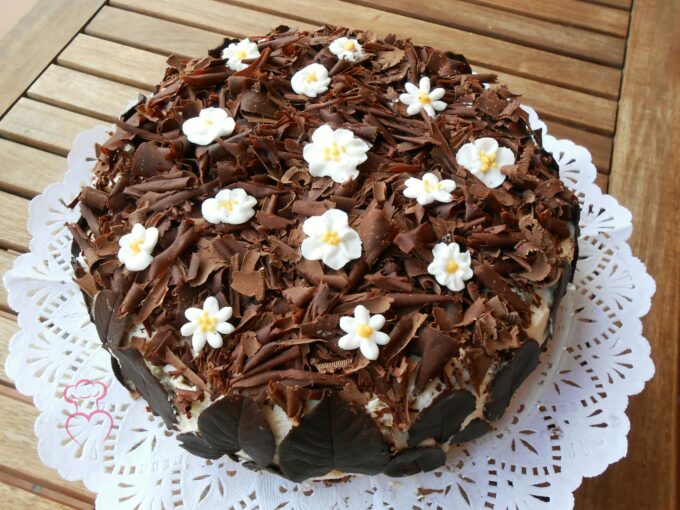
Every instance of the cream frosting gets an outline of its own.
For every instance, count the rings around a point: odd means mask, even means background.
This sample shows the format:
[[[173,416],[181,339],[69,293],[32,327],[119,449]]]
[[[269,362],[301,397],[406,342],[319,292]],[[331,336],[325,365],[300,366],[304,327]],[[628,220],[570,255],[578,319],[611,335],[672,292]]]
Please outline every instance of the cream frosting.
[[[399,99],[403,104],[407,105],[407,115],[412,116],[417,114],[423,109],[430,117],[434,118],[439,111],[443,111],[447,106],[445,102],[441,101],[445,94],[444,88],[436,88],[432,91],[429,77],[422,77],[419,82],[418,86],[409,82],[405,83],[406,92],[399,95]]]
[[[367,160],[366,154],[370,147],[366,142],[356,136],[350,130],[344,129],[333,130],[329,125],[323,125],[314,131],[311,138],[311,142],[303,147],[303,158],[308,164],[310,174],[315,177],[331,177],[336,183],[343,183],[349,180],[355,180],[359,174],[358,166]]]
[[[416,199],[420,205],[428,205],[434,202],[450,203],[453,199],[451,192],[455,189],[456,185],[454,181],[449,179],[440,180],[434,173],[425,173],[421,179],[412,177],[405,181],[405,188],[403,192],[404,196],[408,198]]]
[[[477,139],[473,142],[464,144],[456,153],[456,159],[458,163],[469,171],[480,180],[489,188],[495,188],[501,185],[505,181],[506,177],[501,171],[502,166],[511,165],[515,163],[515,155],[510,149],[503,147],[499,147],[498,143],[494,138],[485,137]]]
[[[241,188],[220,190],[215,197],[205,200],[202,204],[201,209],[203,217],[209,222],[215,224],[225,223],[228,224],[241,224],[247,221],[255,215],[254,207],[257,203],[256,199],[248,194]]]
[[[185,316],[188,322],[181,327],[181,334],[184,336],[192,336],[192,348],[195,354],[201,351],[207,343],[211,347],[215,349],[222,347],[223,343],[222,335],[232,333],[235,328],[228,321],[232,315],[232,307],[227,307],[219,308],[218,302],[215,297],[211,296],[205,300],[202,308],[190,307],[185,312]]]
[[[227,64],[230,69],[234,71],[240,71],[246,69],[249,65],[243,62],[243,60],[250,60],[258,58],[260,54],[257,44],[247,38],[235,43],[231,43],[223,50],[222,57],[227,60]]]
[[[198,116],[186,120],[182,126],[182,130],[190,142],[199,145],[208,145],[218,138],[230,135],[233,131],[235,127],[235,123],[234,119],[230,117],[227,111],[221,108],[209,107],[201,110]]]
[[[328,70],[322,65],[318,63],[313,63],[296,72],[291,79],[291,85],[294,91],[298,94],[302,94],[309,97],[314,97],[327,91],[331,80],[328,74]]]
[[[434,258],[433,262],[429,264],[427,269],[430,274],[434,276],[439,284],[447,287],[453,291],[462,291],[465,287],[464,281],[471,279],[473,275],[471,267],[471,258],[469,252],[460,252],[460,246],[454,242],[449,244],[443,243],[439,243],[433,248],[432,253]]]
[[[379,314],[371,315],[366,307],[362,305],[358,305],[354,310],[354,317],[345,316],[340,318],[339,325],[341,329],[347,333],[339,339],[338,344],[340,348],[347,350],[353,350],[358,348],[365,357],[370,360],[377,360],[379,353],[379,346],[386,345],[390,339],[389,335],[380,331],[385,326],[385,320],[384,316]]]
[[[158,240],[159,234],[158,230],[154,227],[145,228],[143,224],[137,223],[133,227],[130,233],[122,236],[119,240],[119,246],[118,259],[130,271],[141,271],[147,268],[151,263],[153,259],[152,252],[156,245]]]

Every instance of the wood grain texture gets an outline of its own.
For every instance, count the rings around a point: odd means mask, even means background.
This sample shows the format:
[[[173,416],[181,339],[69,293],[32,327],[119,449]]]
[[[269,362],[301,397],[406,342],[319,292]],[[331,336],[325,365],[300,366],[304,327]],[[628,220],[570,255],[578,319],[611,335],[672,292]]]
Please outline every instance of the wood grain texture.
[[[28,207],[29,200],[21,197],[4,192],[0,192],[0,201],[3,205],[3,215],[0,215],[0,248],[7,249],[11,249],[20,252],[27,252],[30,239],[27,229]]]
[[[680,138],[680,124],[676,118],[680,107],[680,58],[680,3],[661,0],[634,3],[622,92],[609,187],[609,192],[633,212],[634,231],[631,243],[634,253],[641,258],[657,281],[657,290],[651,310],[644,320],[644,331],[652,346],[652,353],[656,366],[656,375],[645,388],[643,395],[633,398],[628,412],[631,422],[628,457],[612,466],[599,478],[586,481],[577,493],[577,508],[605,508],[671,510],[678,507],[678,380],[680,361],[680,244],[678,240],[680,181],[676,169],[680,167],[680,154],[675,143],[667,143]]]
[[[0,276],[4,275],[13,265],[16,258],[17,254],[8,250],[0,249]],[[0,285],[0,309],[10,310],[7,301],[7,292],[4,285]],[[0,361],[4,360],[4,357],[0,356]],[[0,342],[2,342],[3,338],[0,338]],[[1,367],[2,363],[0,363],[0,371]]]
[[[155,16],[161,11],[163,18],[195,25],[201,28],[241,35],[250,35],[267,32],[274,26],[268,17],[269,13],[295,18],[287,21],[292,26],[311,27],[325,22],[353,27],[368,27],[380,34],[393,33],[412,38],[419,43],[439,48],[445,40],[455,42],[447,45],[454,51],[465,54],[473,64],[484,65],[497,70],[612,98],[617,98],[621,72],[617,69],[503,41],[492,39],[476,34],[362,6],[348,4],[338,0],[326,0],[316,3],[310,8],[308,0],[285,0],[264,4],[259,0],[243,0],[229,1],[229,5],[211,0],[202,0],[199,10],[194,10],[193,4],[185,0],[112,0],[111,4]],[[238,23],[243,11],[248,12],[250,31]],[[263,13],[255,15],[243,7],[249,7]]]
[[[5,371],[4,362],[6,359],[9,352],[9,340],[18,330],[18,326],[16,321],[16,317],[4,311],[0,311],[0,384],[12,385]]]
[[[62,492],[73,497],[86,501],[93,499],[91,495],[80,482],[70,482],[60,479],[56,472],[42,463],[38,456],[37,449],[37,440],[33,428],[33,424],[38,415],[38,410],[30,403],[24,402],[12,397],[16,390],[3,390],[0,394],[0,471],[7,471],[19,475],[24,479],[40,485],[57,488],[54,482],[58,481]]]
[[[216,47],[222,40],[222,35],[118,9],[106,8],[86,28],[87,33],[125,44],[169,55],[174,54],[197,57],[205,54],[205,48]],[[500,81],[508,84],[514,92],[524,95],[526,103],[534,107],[547,119],[556,119],[563,123],[610,135],[614,130],[616,111],[615,101],[551,85],[541,84],[531,80],[504,73],[497,73]],[[89,48],[89,61],[95,60],[97,64],[88,68],[88,72],[97,72],[107,61],[107,69],[111,71],[112,62],[116,62],[117,46],[89,40],[83,41],[79,39],[73,42],[82,49]],[[137,56],[129,55],[137,62],[145,62],[145,67],[160,76],[166,64],[154,53],[140,52]],[[476,70],[480,72],[496,72],[477,65]],[[149,89],[153,84],[145,83]],[[172,39],[166,36],[173,33]],[[69,47],[65,53],[71,52]]]
[[[102,123],[101,120],[72,112],[26,98],[21,98],[0,122],[0,135],[11,140],[61,155],[67,155],[77,134],[89,130]]]
[[[66,169],[66,161],[63,157],[4,139],[0,139],[0,190],[30,198],[42,192],[47,185],[61,180]]]
[[[166,58],[156,53],[145,51],[87,35],[81,34],[64,50],[57,60],[58,64],[71,68],[130,85],[142,89],[149,89],[161,81],[166,67]]]
[[[72,507],[48,500],[32,492],[27,488],[21,488],[5,483],[0,482],[0,501],[2,501],[3,507],[9,509],[22,509],[43,510],[67,510]]]
[[[0,40],[0,67],[1,71],[0,76],[0,116],[4,114],[14,102],[67,43],[94,14],[105,0],[80,0],[74,10],[72,0],[41,0],[17,25]],[[49,37],[44,36],[49,32]]]
[[[484,5],[498,9],[525,15],[525,16],[588,29],[592,31],[606,33],[623,38],[627,36],[628,30],[629,12],[600,5],[588,3],[578,0],[464,0],[472,4]]]
[[[363,5],[427,21],[484,35],[488,37],[517,43],[564,55],[617,67],[621,67],[623,62],[625,41],[621,38],[571,26],[559,25],[553,22],[530,18],[526,16],[481,5],[474,5],[461,0],[404,0],[397,2],[390,0],[342,0],[349,3]]]
[[[27,92],[28,97],[56,106],[110,122],[121,114],[126,109],[129,102],[137,98],[140,92],[149,92],[138,88],[100,78],[92,75],[55,65],[51,65],[36,81]],[[101,100],[105,97],[106,101]]]

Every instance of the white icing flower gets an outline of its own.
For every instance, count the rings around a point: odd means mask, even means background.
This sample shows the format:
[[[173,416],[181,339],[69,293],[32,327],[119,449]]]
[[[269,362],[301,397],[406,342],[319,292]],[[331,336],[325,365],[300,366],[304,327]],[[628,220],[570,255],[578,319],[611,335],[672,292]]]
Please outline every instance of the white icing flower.
[[[146,228],[139,223],[134,225],[130,233],[122,236],[119,241],[120,248],[118,254],[119,261],[124,264],[129,271],[140,271],[146,269],[150,264],[153,258],[151,254],[158,240],[159,234],[157,228],[153,227]]]
[[[428,205],[435,201],[447,203],[451,202],[453,199],[451,192],[455,189],[456,185],[453,180],[445,179],[440,181],[437,176],[431,173],[425,173],[421,179],[414,178],[410,178],[405,181],[405,187],[403,194],[408,198],[416,199],[419,204],[424,205]]]
[[[360,257],[362,252],[362,242],[357,232],[349,226],[347,213],[337,209],[330,209],[320,216],[314,216],[307,219],[303,224],[303,232],[308,236],[301,245],[301,252],[303,257],[308,260],[320,260],[325,264],[333,269],[338,270],[350,261]]]
[[[486,137],[478,139],[471,143],[467,143],[460,148],[456,155],[456,159],[459,165],[463,166],[484,183],[488,188],[495,188],[501,185],[507,177],[501,171],[501,167],[508,165],[513,165],[515,161],[514,153],[509,149],[504,147],[500,147],[495,139]]]
[[[305,67],[294,74],[291,80],[291,85],[296,94],[303,94],[309,97],[317,97],[317,95],[328,91],[328,86],[331,80],[326,69],[322,64],[314,63]]]
[[[329,46],[329,50],[340,60],[345,60],[353,62],[365,55],[361,45],[358,40],[345,37],[341,37],[333,41]]]
[[[215,224],[225,223],[234,225],[243,223],[247,221],[255,215],[254,207],[257,203],[257,199],[247,194],[242,188],[236,188],[232,189],[226,189],[219,191],[215,197],[205,200],[202,204],[201,210],[204,218],[209,222]]]
[[[208,145],[218,138],[230,135],[233,131],[235,127],[235,120],[229,116],[228,112],[220,108],[209,107],[201,110],[199,116],[191,118],[185,121],[182,126],[182,131],[187,137],[189,141],[198,145]]]
[[[440,243],[435,246],[432,251],[434,258],[433,262],[429,264],[427,269],[430,274],[434,276],[439,284],[448,287],[450,290],[457,291],[463,290],[465,286],[464,281],[468,280],[473,277],[473,272],[471,268],[471,258],[469,252],[465,252],[461,253],[459,245],[454,242],[449,244],[444,243]]]
[[[202,309],[193,307],[189,308],[185,311],[185,316],[188,322],[182,326],[181,331],[182,336],[192,336],[192,347],[195,354],[198,354],[203,348],[207,342],[210,346],[216,349],[222,347],[223,343],[222,334],[229,334],[233,332],[235,328],[228,321],[232,315],[232,307],[227,307],[219,308],[218,302],[215,297],[210,296],[204,302]]]
[[[358,166],[367,160],[366,152],[371,148],[366,142],[356,136],[350,131],[346,129],[333,130],[329,125],[323,125],[315,130],[312,136],[312,141],[303,148],[303,156],[309,167],[309,171],[312,176],[319,177],[330,176],[336,183],[342,183],[348,180],[355,180],[359,174]]]
[[[247,38],[235,43],[230,43],[228,47],[224,48],[222,54],[222,58],[227,59],[227,64],[230,69],[236,71],[240,71],[247,68],[250,65],[243,63],[243,60],[251,60],[259,57],[260,53],[257,44]]]
[[[339,339],[338,344],[340,348],[347,350],[353,350],[359,348],[362,354],[369,360],[377,360],[379,353],[378,345],[385,345],[389,343],[390,339],[389,335],[380,331],[385,326],[385,319],[383,315],[376,314],[371,317],[367,308],[362,305],[357,305],[354,310],[354,317],[344,317],[340,318],[339,325],[341,329],[347,333]]]
[[[446,109],[446,103],[440,100],[445,94],[444,88],[437,88],[430,90],[431,85],[429,77],[421,77],[418,88],[414,83],[407,82],[405,85],[406,93],[402,93],[398,98],[402,103],[408,106],[407,110],[407,114],[411,116],[415,115],[424,109],[430,117],[435,117],[437,112]]]

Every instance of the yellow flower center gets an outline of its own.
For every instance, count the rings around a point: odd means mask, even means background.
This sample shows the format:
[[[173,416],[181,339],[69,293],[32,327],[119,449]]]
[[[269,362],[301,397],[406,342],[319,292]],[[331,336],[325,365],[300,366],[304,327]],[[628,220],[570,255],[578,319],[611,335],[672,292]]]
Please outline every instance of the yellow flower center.
[[[214,123],[214,121],[210,119],[204,119],[204,124],[207,126],[212,126]]]
[[[357,327],[356,334],[359,336],[364,338],[368,338],[372,335],[374,331],[372,327],[365,323],[361,324]]]
[[[341,240],[337,232],[332,230],[328,230],[323,234],[321,238],[323,242],[332,246],[336,246],[340,244]]]
[[[129,249],[136,255],[137,255],[142,252],[141,251],[141,245],[144,241],[140,239],[136,239],[138,240],[135,240],[129,244]]]
[[[247,54],[246,50],[242,49],[238,49],[235,54],[236,58],[241,60],[246,59],[247,55]]]
[[[331,145],[324,148],[324,159],[327,161],[331,161],[339,162],[341,158],[341,155],[345,153],[346,151],[345,147],[341,147],[334,141]]]
[[[309,72],[306,78],[306,82],[308,83],[312,83],[318,81],[318,77],[317,76],[314,72]]]
[[[479,157],[481,164],[481,171],[486,172],[490,169],[498,167],[497,163],[495,162],[496,158],[496,153],[488,154],[483,150],[479,150]]]
[[[353,41],[346,41],[343,46],[345,50],[350,51],[354,51],[356,48],[355,42]]]
[[[418,95],[418,101],[422,104],[427,104],[431,103],[431,99],[429,94],[430,93],[421,91]]]
[[[230,213],[234,211],[234,206],[238,204],[238,200],[234,199],[230,199],[232,200],[220,200],[218,201],[218,205],[222,208],[226,209]]]
[[[211,333],[216,331],[217,319],[216,317],[210,315],[209,312],[204,310],[202,314],[198,317],[197,322],[199,328],[202,333]]]
[[[455,273],[459,268],[458,264],[456,263],[454,259],[449,259],[449,260],[446,267],[446,271],[449,273]]]
[[[427,193],[430,193],[436,190],[442,189],[441,188],[441,183],[439,182],[435,184],[427,179],[423,179],[423,191]]]

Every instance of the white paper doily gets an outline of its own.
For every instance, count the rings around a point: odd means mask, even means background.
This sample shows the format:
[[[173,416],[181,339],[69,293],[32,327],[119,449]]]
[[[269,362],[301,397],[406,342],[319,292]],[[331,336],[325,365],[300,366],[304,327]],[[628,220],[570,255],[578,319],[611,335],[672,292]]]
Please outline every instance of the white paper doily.
[[[631,213],[594,184],[596,173],[589,151],[569,141],[552,138],[534,111],[527,107],[533,129],[542,129],[544,146],[558,160],[562,179],[577,193],[582,204],[580,250],[573,295],[574,316],[571,339],[566,348],[557,348],[554,341],[525,386],[539,385],[542,389],[536,405],[525,408],[520,397],[513,400],[497,430],[456,450],[455,461],[436,471],[405,478],[357,477],[348,483],[292,483],[267,473],[256,474],[225,458],[210,462],[186,453],[159,419],[152,418],[143,400],[134,400],[112,375],[108,353],[103,350],[72,275],[70,260],[71,238],[64,224],[78,220],[79,212],[67,208],[83,184],[90,184],[95,142],[105,141],[109,128],[102,126],[76,137],[64,183],[53,184],[31,202],[29,212],[30,252],[19,257],[4,279],[11,307],[18,311],[19,332],[12,338],[6,370],[21,392],[32,397],[40,413],[35,425],[41,459],[68,480],[82,480],[97,496],[97,510],[118,509],[308,509],[423,508],[468,509],[572,509],[574,491],[584,477],[596,476],[626,454],[629,423],[625,413],[629,396],[640,392],[654,371],[649,344],[642,335],[641,317],[648,312],[656,284],[626,243],[631,233]]]

